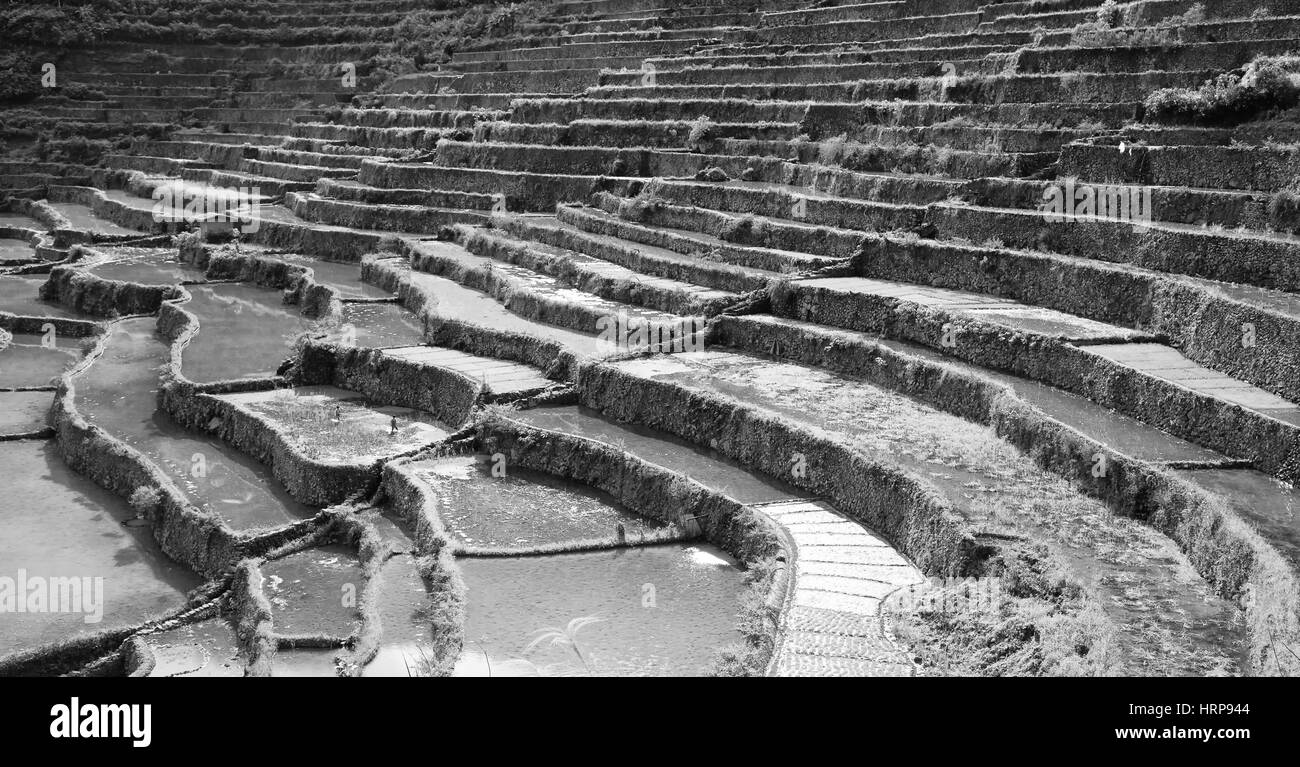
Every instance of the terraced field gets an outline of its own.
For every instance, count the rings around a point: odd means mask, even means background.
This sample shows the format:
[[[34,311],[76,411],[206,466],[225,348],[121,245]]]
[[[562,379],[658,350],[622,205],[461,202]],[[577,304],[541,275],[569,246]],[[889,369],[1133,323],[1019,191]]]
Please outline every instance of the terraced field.
[[[871,2],[576,0],[526,4],[488,34],[394,73],[368,65],[400,50],[404,19],[435,4],[412,0],[257,2],[239,24],[217,14],[195,16],[202,43],[110,39],[58,59],[59,77],[86,88],[23,102],[25,131],[71,123],[120,143],[93,163],[50,161],[15,134],[0,168],[0,471],[22,479],[0,503],[5,567],[43,577],[103,577],[102,622],[37,611],[0,632],[0,673],[157,676],[830,675],[1294,675],[1300,671],[1300,130],[1300,1],[879,0]],[[1195,101],[1214,77],[1226,108]],[[464,7],[429,17],[452,25]]]

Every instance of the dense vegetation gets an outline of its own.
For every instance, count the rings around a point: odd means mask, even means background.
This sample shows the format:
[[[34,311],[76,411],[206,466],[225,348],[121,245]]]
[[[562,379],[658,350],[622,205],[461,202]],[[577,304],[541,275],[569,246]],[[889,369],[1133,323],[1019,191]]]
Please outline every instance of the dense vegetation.
[[[1203,23],[1206,19],[1206,6],[1198,2],[1182,14],[1165,18],[1154,24],[1143,24],[1141,18],[1143,7],[1138,4],[1121,6],[1113,0],[1108,0],[1097,11],[1093,20],[1079,24],[1072,31],[1071,44],[1082,47],[1109,47],[1170,46],[1177,44],[1181,39],[1184,28],[1189,25]]]
[[[203,45],[346,46],[345,51],[271,58],[236,73],[240,87],[249,88],[249,78],[330,78],[337,75],[337,56],[344,55],[356,66],[356,74],[373,85],[397,75],[432,68],[450,59],[453,52],[486,40],[524,33],[546,6],[534,0],[510,4],[480,0],[432,0],[388,3],[379,7],[356,4],[339,6],[349,11],[326,15],[291,3],[256,0],[216,5],[183,0],[37,0],[0,6],[0,102],[9,104],[0,123],[0,138],[29,148],[35,159],[93,164],[106,152],[125,148],[132,136],[158,137],[170,128],[192,124],[183,109],[169,118],[171,125],[159,123],[132,126],[75,120],[52,122],[30,107],[36,98],[54,102],[66,100],[74,106],[95,106],[111,98],[99,90],[77,83],[61,70],[65,55],[99,43],[138,42],[140,51],[131,54],[141,71],[167,71],[181,63],[182,53],[173,54],[167,45]],[[56,88],[42,86],[42,68],[49,62],[59,67]]]
[[[292,4],[251,1],[215,5],[197,4],[190,0],[36,0],[0,6],[0,101],[30,98],[40,93],[40,66],[76,48],[102,41],[128,41],[159,44],[318,45],[348,43],[366,46],[366,56],[358,65],[358,73],[384,75],[416,70],[448,60],[452,52],[484,39],[510,35],[537,18],[545,4],[533,1],[506,4],[484,0],[428,0],[413,11],[313,15],[300,12]]]
[[[1161,122],[1180,122],[1213,125],[1232,125],[1254,119],[1273,111],[1289,109],[1300,103],[1300,56],[1258,57],[1241,70],[1225,73],[1194,89],[1166,88],[1152,93],[1146,102],[1148,117]]]

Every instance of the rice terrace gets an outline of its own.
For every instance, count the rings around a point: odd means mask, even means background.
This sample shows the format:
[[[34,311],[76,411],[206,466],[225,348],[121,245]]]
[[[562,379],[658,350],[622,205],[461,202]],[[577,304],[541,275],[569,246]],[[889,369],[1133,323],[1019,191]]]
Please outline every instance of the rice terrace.
[[[0,6],[0,677],[1004,676],[1233,677],[1300,674],[1300,0],[524,0],[41,0]]]

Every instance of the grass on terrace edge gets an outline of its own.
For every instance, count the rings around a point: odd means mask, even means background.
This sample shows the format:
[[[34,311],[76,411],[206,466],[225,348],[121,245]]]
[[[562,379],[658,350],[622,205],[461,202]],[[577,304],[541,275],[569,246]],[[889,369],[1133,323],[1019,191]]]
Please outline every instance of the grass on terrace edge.
[[[1097,598],[1061,573],[1050,571],[1043,560],[1021,551],[1015,558],[994,561],[989,573],[1000,580],[992,604],[971,597],[968,583],[943,584],[924,591],[926,601],[934,600],[928,609],[887,601],[885,610],[896,636],[918,665],[921,676],[1110,676],[1121,672],[1114,632],[1101,611]]]

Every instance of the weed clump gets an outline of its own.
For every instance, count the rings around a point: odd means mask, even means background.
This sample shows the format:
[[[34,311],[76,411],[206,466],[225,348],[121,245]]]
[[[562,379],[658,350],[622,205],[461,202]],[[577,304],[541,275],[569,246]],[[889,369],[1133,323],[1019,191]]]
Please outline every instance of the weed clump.
[[[838,163],[845,155],[848,142],[847,134],[840,135],[823,141],[818,146],[818,164],[826,166],[832,166]]]
[[[968,582],[942,584],[923,589],[923,597],[902,604],[892,598],[885,606],[898,639],[905,644],[924,674],[939,676],[1105,676],[1114,673],[1117,662],[1113,647],[1114,631],[1094,599],[1062,574],[1050,571],[1033,551],[998,559],[990,573],[998,578],[998,589],[993,599],[972,599]]]
[[[779,622],[779,609],[768,602],[766,596],[769,592],[776,574],[782,565],[772,558],[759,561],[749,568],[744,577],[745,589],[742,593],[739,628],[743,638],[741,642],[717,650],[714,657],[712,676],[725,677],[748,677],[763,676],[773,653]]]
[[[161,496],[157,489],[145,486],[140,486],[133,491],[128,500],[129,504],[140,518],[151,519],[157,514],[161,506]]]
[[[725,241],[743,244],[759,244],[763,242],[765,234],[764,222],[750,213],[739,217],[731,218],[724,224],[718,234],[719,238]]]

